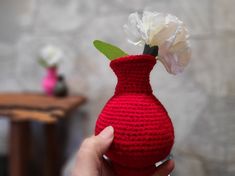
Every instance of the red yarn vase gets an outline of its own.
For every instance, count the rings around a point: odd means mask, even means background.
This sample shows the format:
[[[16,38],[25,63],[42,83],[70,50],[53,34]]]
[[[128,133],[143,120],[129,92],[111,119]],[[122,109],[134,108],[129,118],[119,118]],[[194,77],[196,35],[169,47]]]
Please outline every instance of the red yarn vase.
[[[104,107],[98,118],[96,123],[95,134],[97,134],[105,128],[110,125],[114,127],[114,140],[106,155],[112,162],[114,170],[117,176],[151,176],[155,170],[155,163],[165,159],[169,154],[174,142],[174,128],[166,110],[157,98],[153,95],[149,77],[151,71],[157,60],[152,55],[134,55],[132,56],[127,56],[111,61],[110,65],[114,72],[117,76],[118,80],[114,94]]]

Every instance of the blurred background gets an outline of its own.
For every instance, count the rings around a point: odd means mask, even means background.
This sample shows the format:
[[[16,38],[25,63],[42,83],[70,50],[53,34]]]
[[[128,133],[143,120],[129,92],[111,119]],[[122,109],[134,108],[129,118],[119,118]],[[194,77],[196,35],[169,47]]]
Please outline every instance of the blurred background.
[[[176,167],[172,176],[230,176],[235,175],[235,85],[234,77],[235,73],[235,64],[234,60],[235,52],[235,13],[234,9],[235,1],[231,0],[130,0],[101,0],[97,1],[93,0],[86,1],[82,0],[0,0],[0,92],[41,91],[41,79],[45,74],[45,70],[39,66],[37,60],[40,49],[47,44],[56,45],[64,51],[65,58],[59,68],[59,72],[65,75],[69,89],[72,94],[82,94],[88,98],[87,103],[76,113],[70,118],[68,131],[69,137],[66,151],[68,158],[64,166],[63,175],[67,176],[74,154],[83,138],[93,133],[94,125],[97,117],[103,106],[113,93],[116,82],[116,78],[109,67],[109,61],[92,46],[92,40],[99,39],[115,44],[129,53],[134,54],[142,52],[142,48],[133,46],[126,41],[122,26],[127,22],[127,18],[130,13],[136,11],[149,10],[174,14],[180,18],[188,27],[191,34],[190,40],[193,52],[193,56],[189,65],[182,74],[175,76],[168,74],[161,63],[157,64],[151,74],[151,82],[154,93],[164,105],[170,114],[175,127],[176,139],[173,153],[175,157]],[[0,171],[0,176],[5,176],[3,171],[7,166],[9,132],[9,123],[6,119],[0,118],[0,154],[1,158]]]

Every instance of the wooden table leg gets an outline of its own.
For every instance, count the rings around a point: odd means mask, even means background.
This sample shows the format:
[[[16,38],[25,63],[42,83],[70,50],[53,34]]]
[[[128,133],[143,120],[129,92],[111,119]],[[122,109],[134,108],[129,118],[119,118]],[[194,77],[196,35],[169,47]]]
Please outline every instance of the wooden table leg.
[[[45,167],[45,176],[60,176],[59,165],[60,158],[58,154],[59,154],[59,147],[57,141],[58,138],[57,133],[57,128],[56,124],[45,124],[44,127],[45,145],[46,144],[45,150],[46,150],[45,160],[44,165],[45,163],[44,169]]]
[[[59,144],[60,153],[59,151],[60,156],[58,157],[60,157],[60,161],[59,165],[60,167],[64,165],[66,160],[67,160],[66,151],[68,140],[68,118],[63,118],[65,119],[60,119],[57,124],[58,124],[58,137],[57,144]]]
[[[29,156],[30,134],[30,126],[29,122],[17,122],[11,121],[10,130],[10,153],[9,170],[10,176],[27,176],[28,174],[29,169],[28,165],[29,160]]]

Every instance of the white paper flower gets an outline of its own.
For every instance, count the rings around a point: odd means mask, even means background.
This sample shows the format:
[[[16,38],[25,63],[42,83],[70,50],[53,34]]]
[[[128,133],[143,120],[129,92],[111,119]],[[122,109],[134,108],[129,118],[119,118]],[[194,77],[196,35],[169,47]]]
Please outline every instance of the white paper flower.
[[[188,41],[188,31],[182,21],[181,21],[176,17],[172,15],[168,14],[169,15],[164,15],[161,13],[144,11],[141,19],[138,13],[131,13],[128,19],[128,24],[124,25],[124,29],[128,36],[128,41],[136,45],[142,45],[146,44],[150,46],[150,47],[155,46],[159,46],[158,58],[164,65],[167,71],[172,74],[176,74],[183,71],[184,67],[188,64],[189,60],[190,60],[191,52]]]
[[[52,67],[57,66],[62,59],[64,55],[61,49],[56,47],[57,46],[50,45],[46,45],[48,46],[43,47],[40,53],[40,57],[45,63],[48,67]]]

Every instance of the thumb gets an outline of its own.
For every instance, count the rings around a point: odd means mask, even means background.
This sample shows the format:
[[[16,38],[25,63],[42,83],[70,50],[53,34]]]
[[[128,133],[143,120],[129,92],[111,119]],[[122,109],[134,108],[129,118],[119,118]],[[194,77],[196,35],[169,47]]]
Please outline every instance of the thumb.
[[[109,126],[107,127],[100,132],[97,136],[93,136],[95,142],[94,143],[98,146],[95,146],[96,150],[101,156],[107,151],[111,144],[113,140],[114,136],[114,130],[112,126]]]
[[[114,136],[114,130],[112,126],[108,126],[96,136],[93,136],[89,138],[85,139],[81,146],[80,151],[82,151],[88,154],[95,153],[96,156],[101,157],[107,151],[113,140]]]
[[[112,126],[108,126],[110,127],[107,127],[96,136],[88,137],[90,138],[85,139],[80,148],[77,155],[75,166],[72,172],[72,176],[85,176],[98,175],[97,171],[98,173],[101,166],[101,159],[103,155],[108,149],[112,142],[114,137],[114,130]]]

